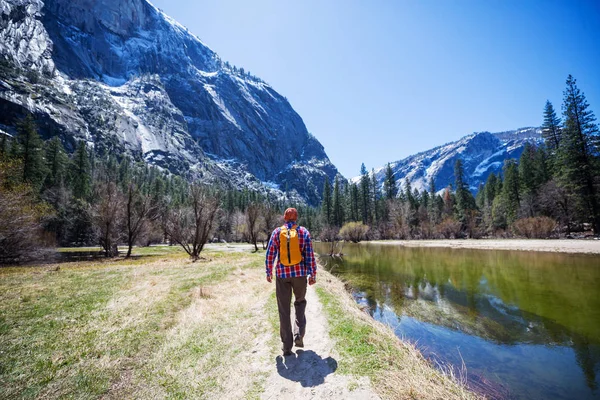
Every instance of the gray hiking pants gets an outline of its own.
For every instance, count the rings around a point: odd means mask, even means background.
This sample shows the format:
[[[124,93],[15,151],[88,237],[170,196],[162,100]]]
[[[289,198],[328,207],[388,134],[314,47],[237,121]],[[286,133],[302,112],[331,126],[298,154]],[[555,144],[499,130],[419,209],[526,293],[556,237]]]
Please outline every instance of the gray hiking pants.
[[[307,276],[302,277],[286,278],[276,278],[276,294],[279,313],[280,331],[281,340],[283,344],[282,351],[287,351],[292,349],[294,336],[297,335],[304,337],[306,324],[305,312],[307,300],[305,299],[307,287]],[[294,295],[295,322],[293,331],[292,331],[290,311],[291,313],[291,302],[292,290]]]

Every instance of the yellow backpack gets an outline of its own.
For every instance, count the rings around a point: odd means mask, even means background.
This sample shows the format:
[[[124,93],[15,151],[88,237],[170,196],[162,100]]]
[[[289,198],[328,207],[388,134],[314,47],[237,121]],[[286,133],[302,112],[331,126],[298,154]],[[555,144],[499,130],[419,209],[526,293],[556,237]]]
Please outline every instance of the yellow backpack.
[[[298,265],[302,260],[301,252],[297,230],[298,226],[294,224],[289,230],[286,225],[281,226],[280,239],[280,264],[287,266]]]

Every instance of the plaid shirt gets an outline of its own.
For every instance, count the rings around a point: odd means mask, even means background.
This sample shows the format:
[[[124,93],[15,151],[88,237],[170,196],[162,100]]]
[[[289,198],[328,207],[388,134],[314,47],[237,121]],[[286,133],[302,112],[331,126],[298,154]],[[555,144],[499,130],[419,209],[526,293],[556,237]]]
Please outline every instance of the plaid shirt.
[[[280,278],[299,277],[310,275],[316,277],[317,268],[310,235],[309,231],[304,227],[298,226],[297,230],[299,242],[303,259],[299,264],[291,266],[285,266],[281,264],[279,259],[280,237],[281,227],[276,228],[272,234],[267,248],[265,264],[267,276],[272,276],[272,270],[274,261],[276,260],[276,276]],[[294,225],[294,222],[286,222],[288,229]]]

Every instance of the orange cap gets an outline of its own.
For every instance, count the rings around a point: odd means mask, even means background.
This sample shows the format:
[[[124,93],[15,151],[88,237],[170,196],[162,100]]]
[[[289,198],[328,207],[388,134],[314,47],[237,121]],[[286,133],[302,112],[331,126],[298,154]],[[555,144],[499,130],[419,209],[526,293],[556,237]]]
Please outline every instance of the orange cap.
[[[294,208],[289,208],[285,210],[284,216],[284,220],[287,221],[296,221],[298,217],[298,213],[296,209]]]

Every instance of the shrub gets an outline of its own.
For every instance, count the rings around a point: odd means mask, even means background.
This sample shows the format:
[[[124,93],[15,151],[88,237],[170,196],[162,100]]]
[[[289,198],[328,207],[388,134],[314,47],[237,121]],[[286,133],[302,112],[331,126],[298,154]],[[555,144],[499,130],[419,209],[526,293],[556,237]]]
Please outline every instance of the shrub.
[[[349,222],[344,225],[340,230],[339,234],[344,240],[348,240],[354,243],[360,242],[366,235],[369,230],[369,226],[365,225],[361,222]]]
[[[556,221],[548,217],[543,216],[541,217],[524,218],[513,222],[512,229],[515,235],[530,238],[537,238],[541,239],[550,237],[556,229],[557,225]]]
[[[20,168],[11,162],[0,161],[0,264],[20,262],[41,257],[52,244],[48,237],[43,235],[43,219],[50,215],[50,208],[45,204],[37,201],[34,191],[29,185],[15,185],[10,182],[10,174]]]
[[[452,218],[445,218],[441,223],[436,226],[436,232],[445,239],[458,238],[461,236],[461,222],[457,221]]]

